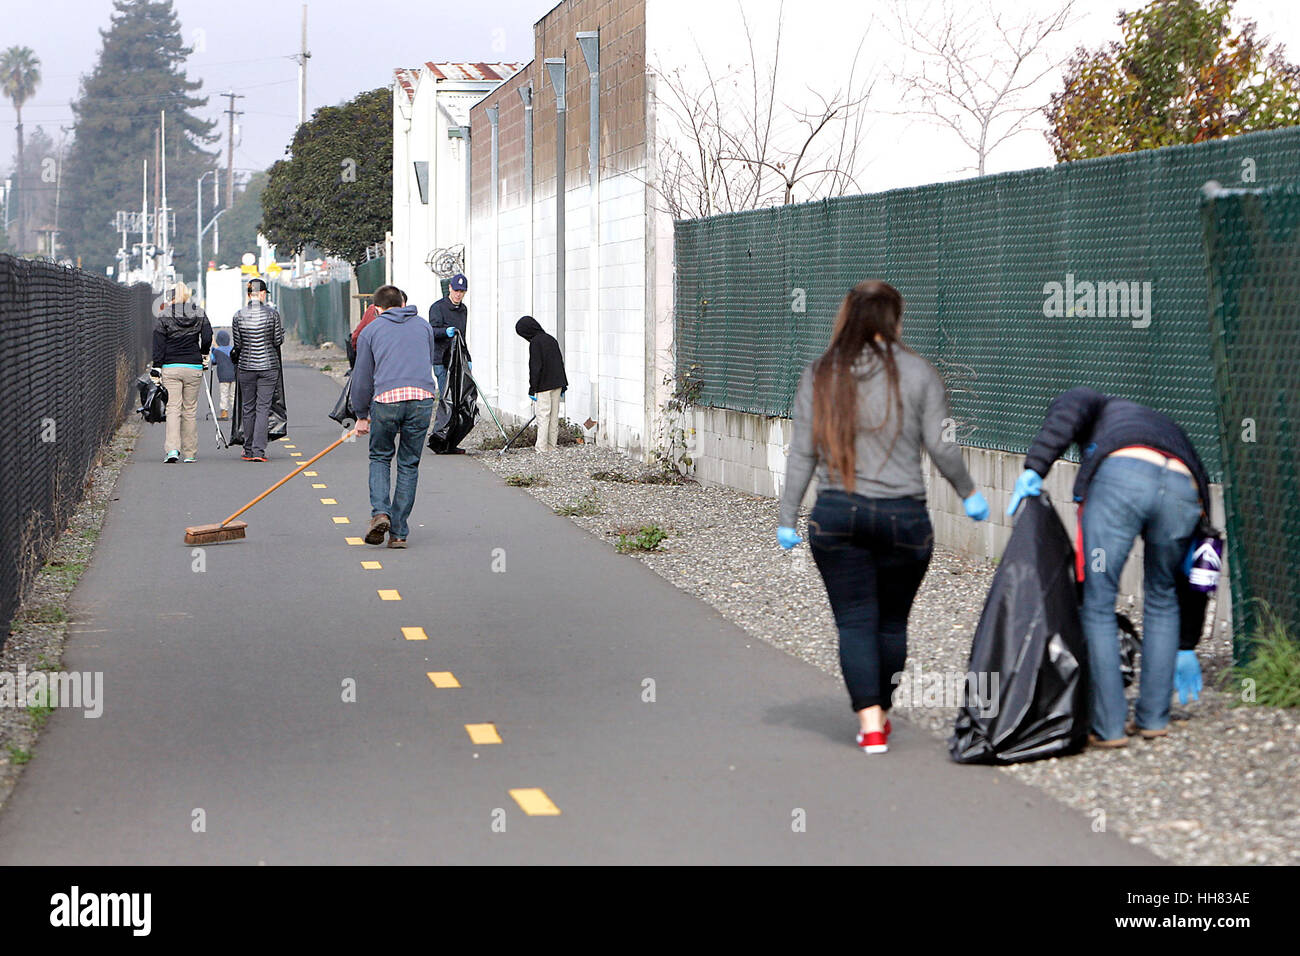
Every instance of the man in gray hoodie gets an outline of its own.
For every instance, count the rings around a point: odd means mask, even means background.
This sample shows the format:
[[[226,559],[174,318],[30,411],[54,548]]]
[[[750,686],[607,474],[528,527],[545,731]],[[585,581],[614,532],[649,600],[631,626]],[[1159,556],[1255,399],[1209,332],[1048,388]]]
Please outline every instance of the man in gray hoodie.
[[[403,305],[406,296],[394,286],[383,286],[376,290],[373,302],[382,312],[358,335],[356,361],[351,380],[351,405],[357,417],[357,434],[369,434],[369,487],[373,519],[364,540],[370,545],[382,544],[387,531],[389,548],[405,548],[418,479],[418,469],[433,409],[436,384],[431,373],[435,358],[435,334],[429,323],[418,315],[416,307]],[[390,496],[393,457],[397,459],[396,483]]]

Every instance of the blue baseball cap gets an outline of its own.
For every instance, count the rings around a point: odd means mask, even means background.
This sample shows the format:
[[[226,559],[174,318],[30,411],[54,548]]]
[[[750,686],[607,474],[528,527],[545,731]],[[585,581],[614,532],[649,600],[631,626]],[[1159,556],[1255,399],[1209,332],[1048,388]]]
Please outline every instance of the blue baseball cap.
[[[449,286],[450,290],[459,291],[466,291],[468,286],[467,278],[464,274],[458,273],[451,278]]]

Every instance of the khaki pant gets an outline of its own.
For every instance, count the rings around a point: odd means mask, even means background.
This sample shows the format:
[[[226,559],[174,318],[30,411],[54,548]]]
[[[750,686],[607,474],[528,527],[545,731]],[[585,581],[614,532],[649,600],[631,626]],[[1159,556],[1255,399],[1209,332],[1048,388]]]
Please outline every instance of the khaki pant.
[[[219,382],[219,392],[220,402],[219,407],[222,412],[229,412],[232,407],[232,399],[235,382]]]
[[[540,451],[557,448],[559,409],[562,390],[558,388],[537,393],[537,438],[535,448]]]
[[[193,458],[197,456],[198,444],[196,415],[202,381],[202,369],[166,366],[161,369],[161,380],[168,393],[166,416],[165,454],[173,450],[180,450],[182,458]]]

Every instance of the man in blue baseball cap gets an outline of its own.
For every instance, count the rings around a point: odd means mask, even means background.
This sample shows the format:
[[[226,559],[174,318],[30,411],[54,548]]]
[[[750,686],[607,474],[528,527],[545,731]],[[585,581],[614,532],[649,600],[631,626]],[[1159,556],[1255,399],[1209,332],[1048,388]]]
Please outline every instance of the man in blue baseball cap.
[[[438,385],[440,395],[446,390],[446,356],[451,337],[465,334],[467,322],[467,308],[463,302],[468,283],[465,275],[458,273],[450,279],[448,294],[430,307],[429,322],[435,332],[435,358],[434,375]]]

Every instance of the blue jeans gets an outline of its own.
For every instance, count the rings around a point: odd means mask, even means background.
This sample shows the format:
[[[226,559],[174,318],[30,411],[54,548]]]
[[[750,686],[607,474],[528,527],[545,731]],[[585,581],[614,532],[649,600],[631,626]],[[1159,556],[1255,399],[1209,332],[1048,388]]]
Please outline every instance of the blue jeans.
[[[433,370],[434,376],[438,386],[438,393],[440,399],[446,390],[447,368],[445,365],[434,365]]]
[[[825,584],[838,629],[840,662],[854,712],[874,705],[889,710],[894,685],[905,666],[907,650],[907,622],[910,610],[931,558],[934,537],[925,502],[917,499],[873,499],[839,490],[820,491],[808,523],[810,549]]]
[[[408,519],[413,507],[418,480],[418,469],[434,403],[433,398],[414,401],[372,404],[369,446],[369,487],[372,515],[387,514],[390,519],[390,535],[404,540],[408,534]],[[391,463],[395,453],[397,461],[396,486],[390,498]]]
[[[1139,728],[1157,730],[1168,726],[1180,629],[1175,582],[1202,509],[1194,479],[1171,469],[1137,459],[1111,457],[1102,462],[1090,483],[1082,514],[1085,573],[1082,624],[1088,648],[1091,689],[1091,731],[1103,740],[1122,739],[1127,711],[1121,674],[1115,608],[1119,579],[1135,538],[1141,533],[1144,543],[1144,601],[1140,691],[1134,716]]]

